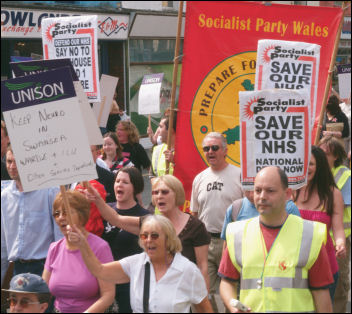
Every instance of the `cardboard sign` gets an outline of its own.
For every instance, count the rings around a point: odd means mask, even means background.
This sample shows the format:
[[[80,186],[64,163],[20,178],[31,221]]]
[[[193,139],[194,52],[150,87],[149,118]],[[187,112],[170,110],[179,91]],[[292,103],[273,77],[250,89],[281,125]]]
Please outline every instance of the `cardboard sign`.
[[[311,114],[311,123],[314,123],[316,107],[319,74],[320,56],[320,45],[303,42],[286,41],[276,40],[259,40],[258,45],[256,71],[255,90],[270,89],[306,89],[310,91]]]
[[[69,67],[9,80],[1,82],[1,97],[3,113],[24,191],[30,191],[60,185],[70,184],[79,181],[85,181],[97,178],[96,168],[93,160],[80,109],[71,77]]]
[[[160,113],[160,94],[163,77],[165,73],[158,73],[156,74],[152,74],[144,76],[140,87],[138,101],[138,114],[143,115],[152,114],[156,114]]]
[[[100,81],[101,97],[102,101],[99,103],[93,103],[93,110],[99,126],[105,128],[107,124],[108,119],[112,104],[113,98],[119,78],[103,74]]]
[[[83,119],[85,125],[86,133],[88,137],[90,145],[99,145],[103,144],[103,139],[94,114],[86,96],[75,72],[70,59],[55,59],[51,60],[41,60],[25,62],[10,63],[10,67],[13,73],[14,77],[26,76],[64,67],[66,66],[70,68],[70,72],[74,82],[73,82],[75,90],[80,106]]]
[[[340,98],[345,99],[350,98],[351,94],[351,64],[347,64],[345,65],[341,65],[337,66],[338,74],[339,92]]]
[[[70,58],[72,64],[87,96],[90,102],[100,102],[100,96],[98,62],[97,43],[97,16],[74,16],[72,17],[49,18],[42,21],[42,35],[44,59],[53,59]]]
[[[241,135],[241,156],[242,184],[244,189],[253,189],[255,176],[260,169],[266,166],[278,166],[284,170],[288,177],[290,187],[296,189],[301,187],[306,184],[308,166],[310,155],[310,106],[308,93],[304,90],[265,90],[257,91],[239,92],[240,107]]]

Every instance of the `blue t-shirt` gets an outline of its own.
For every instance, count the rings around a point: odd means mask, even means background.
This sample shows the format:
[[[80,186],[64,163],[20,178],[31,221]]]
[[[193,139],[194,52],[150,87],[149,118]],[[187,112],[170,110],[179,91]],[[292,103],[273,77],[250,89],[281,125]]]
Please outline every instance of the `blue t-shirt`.
[[[247,197],[243,198],[243,199],[241,208],[237,217],[237,221],[245,220],[259,216],[259,214],[254,204],[249,201]],[[233,222],[232,217],[232,203],[227,209],[221,234],[221,238],[226,241],[226,229],[228,224],[232,222]],[[297,207],[292,200],[289,200],[286,204],[286,210],[288,214],[292,214],[300,217],[300,213]]]

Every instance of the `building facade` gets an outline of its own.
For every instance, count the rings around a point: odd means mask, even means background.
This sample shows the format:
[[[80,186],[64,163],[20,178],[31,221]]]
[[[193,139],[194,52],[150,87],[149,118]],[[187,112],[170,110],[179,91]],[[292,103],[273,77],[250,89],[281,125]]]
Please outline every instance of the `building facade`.
[[[146,134],[148,117],[138,115],[138,92],[143,76],[152,73],[165,73],[161,91],[161,113],[170,105],[173,64],[176,38],[177,17],[179,1],[36,1],[32,2],[24,1],[2,1],[1,6],[1,80],[11,78],[9,63],[11,58],[22,57],[30,57],[34,59],[41,59],[43,53],[41,37],[41,22],[44,18],[77,15],[98,15],[98,39],[99,73],[119,77],[117,89],[117,102],[125,106],[126,111],[137,125],[141,134]],[[351,63],[351,8],[349,7],[345,20],[336,61],[342,64]],[[343,1],[272,1],[276,3],[287,4],[333,6],[341,6]],[[152,117],[153,126],[156,127],[161,114]],[[185,17],[183,17],[181,40],[181,55]],[[180,65],[177,86],[179,86],[181,70],[182,58],[180,58]],[[186,2],[185,1],[184,14],[186,10]]]

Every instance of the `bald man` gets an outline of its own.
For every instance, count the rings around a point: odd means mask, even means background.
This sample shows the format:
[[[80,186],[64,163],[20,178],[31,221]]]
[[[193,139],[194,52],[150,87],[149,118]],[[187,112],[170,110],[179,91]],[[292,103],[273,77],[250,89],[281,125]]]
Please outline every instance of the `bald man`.
[[[285,209],[286,201],[291,197],[291,190],[288,186],[288,180],[286,174],[278,167],[266,167],[256,175],[254,187],[254,202],[260,216],[229,224],[226,231],[227,248],[224,252],[219,269],[219,276],[221,277],[220,294],[225,306],[232,312],[239,312],[233,305],[237,302],[232,301],[237,298],[237,286],[240,282],[240,301],[254,312],[333,312],[328,287],[333,281],[328,258],[324,244],[326,237],[326,228],[324,224],[304,220],[297,216],[289,215]]]

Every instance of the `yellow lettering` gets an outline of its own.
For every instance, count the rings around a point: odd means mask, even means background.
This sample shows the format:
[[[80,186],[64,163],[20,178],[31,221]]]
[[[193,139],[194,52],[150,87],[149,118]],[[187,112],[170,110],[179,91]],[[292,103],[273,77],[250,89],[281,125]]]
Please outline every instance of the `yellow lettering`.
[[[305,35],[309,36],[310,34],[310,29],[308,25],[305,25],[303,29],[303,35]]]
[[[327,37],[329,33],[328,31],[328,27],[326,26],[324,27],[323,28],[323,35],[321,36],[326,37]]]
[[[302,29],[303,25],[303,22],[298,22],[294,21],[293,24],[293,28],[294,34],[301,34]]]
[[[264,25],[264,20],[261,18],[257,18],[256,23],[256,31],[260,31],[259,30],[261,27],[262,26]]]
[[[205,14],[200,14],[199,17],[199,25],[200,27],[204,27],[205,25],[205,20],[204,20],[205,18]]]
[[[213,25],[213,20],[211,18],[207,18],[206,22],[206,26],[209,28],[211,28]]]
[[[317,26],[315,30],[315,34],[317,37],[321,37],[321,27],[319,26]]]

